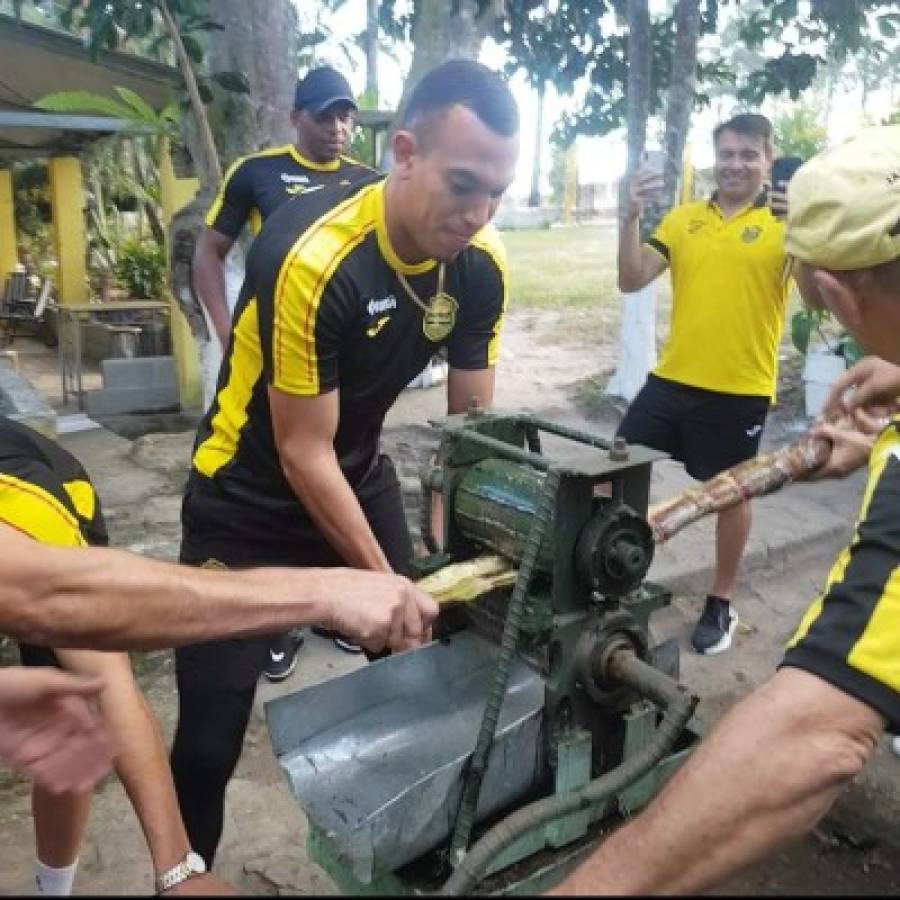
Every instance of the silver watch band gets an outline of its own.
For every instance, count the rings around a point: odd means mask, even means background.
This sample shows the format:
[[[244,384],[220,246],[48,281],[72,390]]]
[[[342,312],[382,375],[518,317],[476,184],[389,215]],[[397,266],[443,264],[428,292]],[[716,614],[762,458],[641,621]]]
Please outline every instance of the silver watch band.
[[[181,861],[168,870],[157,876],[156,881],[156,890],[159,895],[183,882],[195,875],[205,873],[205,866],[202,859],[194,851],[189,851]]]

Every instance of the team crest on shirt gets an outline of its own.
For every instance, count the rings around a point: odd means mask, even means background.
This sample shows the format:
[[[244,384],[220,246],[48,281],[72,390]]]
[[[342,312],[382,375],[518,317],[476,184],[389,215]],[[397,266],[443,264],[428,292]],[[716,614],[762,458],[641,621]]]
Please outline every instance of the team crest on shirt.
[[[746,226],[741,235],[742,242],[749,244],[754,242],[759,238],[762,233],[762,228],[755,226]]]
[[[689,234],[694,234],[700,231],[704,227],[705,223],[702,219],[693,219],[688,222],[687,230]]]

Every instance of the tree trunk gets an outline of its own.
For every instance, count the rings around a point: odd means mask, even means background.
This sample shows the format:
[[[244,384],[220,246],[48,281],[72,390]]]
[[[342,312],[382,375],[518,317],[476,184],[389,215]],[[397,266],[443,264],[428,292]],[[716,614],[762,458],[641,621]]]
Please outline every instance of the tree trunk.
[[[626,171],[629,175],[640,164],[644,150],[651,89],[651,66],[652,58],[651,35],[648,0],[628,0],[628,70],[626,104],[626,121],[628,154]]]
[[[674,205],[694,99],[700,19],[699,0],[678,0],[674,13],[676,30],[666,110],[664,192],[660,203],[646,210],[641,225],[642,236],[646,238],[666,211]],[[656,362],[655,332],[656,308],[656,285],[651,283],[641,291],[623,297],[618,367],[606,390],[631,402]],[[629,41],[628,122],[629,173],[639,163],[645,141],[650,82],[650,31],[646,0],[635,0],[629,5],[630,33]]]
[[[402,111],[410,92],[426,72],[449,59],[458,58],[477,59],[483,41],[495,23],[503,14],[503,0],[490,0],[478,14],[479,0],[421,0],[412,36],[414,52],[398,109]]]
[[[542,81],[537,88],[537,119],[535,131],[534,156],[532,170],[531,188],[528,200],[528,206],[537,208],[541,205],[540,185],[541,167],[541,158],[543,147],[543,125],[546,85],[546,81]]]
[[[651,89],[651,35],[648,0],[628,0],[628,69],[626,111],[628,158],[626,172],[619,187],[619,210],[624,211],[628,181],[632,173],[640,164],[644,150]],[[640,389],[656,360],[655,333],[656,305],[656,287],[652,284],[639,291],[622,295],[621,319],[617,368],[606,388],[606,394],[623,398],[630,402]]]
[[[675,205],[677,184],[681,175],[684,151],[695,95],[698,44],[700,28],[700,0],[680,0],[674,12],[676,31],[672,61],[666,113],[665,146],[666,154],[664,208],[668,209]]]
[[[289,121],[297,75],[297,23],[296,12],[290,0],[212,0],[209,15],[225,29],[210,32],[209,63],[211,72],[238,71],[245,73],[250,86],[250,94],[233,93],[216,88],[216,100],[211,113],[214,132],[223,157],[229,164],[239,157],[264,147],[295,142],[296,133]]]
[[[267,146],[296,142],[296,131],[289,120],[297,79],[298,23],[296,10],[291,0],[244,0],[245,16],[249,14],[254,22],[254,40],[256,51],[256,78],[252,85],[252,95],[257,105],[257,118],[258,138]]]
[[[379,37],[378,14],[378,0],[367,0],[367,24],[365,40],[366,58],[366,91],[367,99],[373,109],[378,109],[378,45]]]

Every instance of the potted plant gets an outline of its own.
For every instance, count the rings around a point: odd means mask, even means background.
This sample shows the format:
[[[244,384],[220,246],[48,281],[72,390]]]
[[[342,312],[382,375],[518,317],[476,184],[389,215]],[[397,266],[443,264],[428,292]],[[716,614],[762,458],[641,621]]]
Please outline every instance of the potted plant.
[[[842,330],[835,334],[834,320],[828,311],[803,308],[793,315],[791,321],[791,336],[793,345],[805,358],[803,376],[805,391],[805,411],[807,416],[814,418],[820,414],[831,386],[840,375],[864,354],[851,335]]]

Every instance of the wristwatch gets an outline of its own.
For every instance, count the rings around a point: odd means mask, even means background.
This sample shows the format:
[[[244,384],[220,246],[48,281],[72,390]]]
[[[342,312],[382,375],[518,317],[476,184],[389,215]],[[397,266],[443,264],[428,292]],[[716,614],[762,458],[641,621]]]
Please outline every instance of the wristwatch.
[[[204,874],[207,870],[203,858],[192,850],[189,850],[183,860],[168,870],[157,876],[156,881],[156,890],[159,895],[198,874]]]

